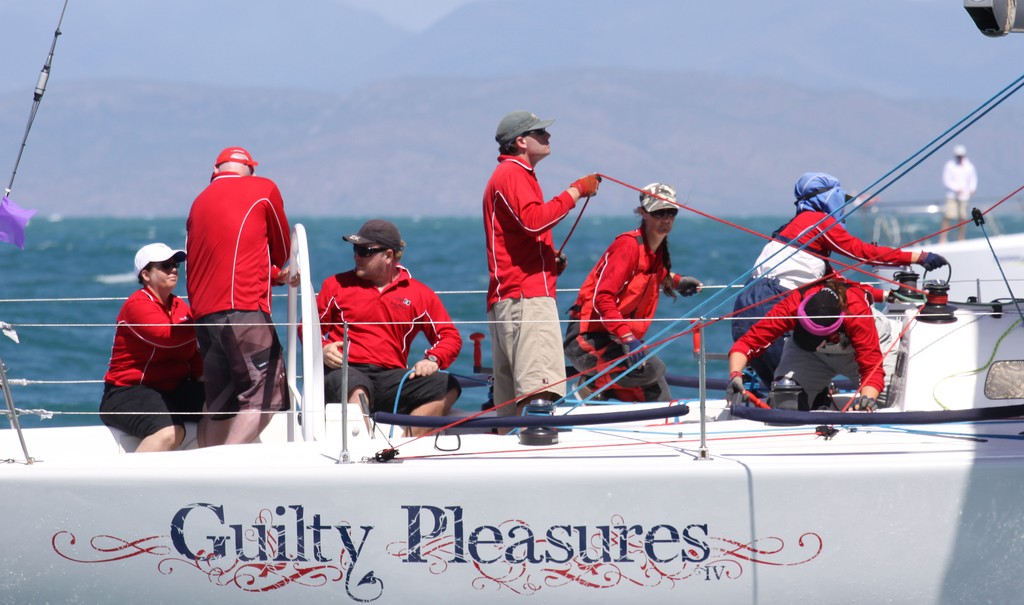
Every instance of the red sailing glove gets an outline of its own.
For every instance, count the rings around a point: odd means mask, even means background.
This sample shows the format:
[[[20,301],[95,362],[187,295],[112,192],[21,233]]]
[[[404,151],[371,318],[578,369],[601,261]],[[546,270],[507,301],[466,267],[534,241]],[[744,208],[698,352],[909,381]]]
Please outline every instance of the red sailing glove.
[[[597,193],[601,180],[599,176],[595,174],[591,174],[581,178],[571,184],[571,187],[576,188],[579,192],[581,198],[586,197],[591,197]]]

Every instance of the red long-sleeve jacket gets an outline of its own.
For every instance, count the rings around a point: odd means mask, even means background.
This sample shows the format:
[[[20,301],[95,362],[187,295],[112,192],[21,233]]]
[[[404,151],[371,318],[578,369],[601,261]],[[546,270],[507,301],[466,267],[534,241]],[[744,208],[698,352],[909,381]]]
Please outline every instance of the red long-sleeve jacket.
[[[885,371],[882,366],[882,355],[869,295],[863,288],[850,284],[846,290],[847,306],[840,330],[849,338],[859,370],[861,386],[873,386],[881,392],[884,388]],[[805,290],[797,289],[778,302],[765,317],[756,323],[741,338],[736,341],[730,351],[742,353],[749,358],[757,357],[773,342],[787,332],[792,331],[797,324],[798,308],[805,297],[810,297],[822,289],[823,285],[818,284]]]
[[[556,251],[553,244],[551,229],[571,211],[576,204],[569,192],[564,192],[545,203],[542,191],[533,168],[520,157],[502,155],[486,187],[483,199],[483,213],[486,241],[487,259],[490,277],[487,298],[488,311],[497,301],[514,298],[555,297],[556,285]]]
[[[317,297],[323,343],[343,341],[344,322],[349,322],[349,363],[371,364],[394,369],[407,367],[411,346],[415,337],[422,332],[431,345],[422,355],[434,355],[442,369],[449,367],[456,359],[462,347],[462,338],[439,298],[430,288],[414,279],[404,267],[399,267],[402,275],[379,291],[373,283],[358,277],[353,270],[334,275],[324,281]]]
[[[194,201],[187,222],[187,291],[194,314],[198,318],[217,312],[231,310],[271,312],[271,283],[288,260],[290,252],[290,230],[279,189],[270,179],[225,172],[215,174],[210,184]]]
[[[645,240],[641,228],[618,235],[589,274],[580,290],[576,303],[579,307],[580,333],[606,331],[623,340],[631,334],[637,338],[643,338],[657,309],[660,286],[668,273],[664,266],[662,252],[650,250]]]
[[[176,296],[172,296],[170,307],[165,307],[150,290],[142,288],[128,298],[119,312],[108,371],[103,380],[115,386],[145,385],[163,391],[172,391],[183,381],[190,378],[199,379],[202,374],[202,360],[197,348],[192,313],[188,304]]]

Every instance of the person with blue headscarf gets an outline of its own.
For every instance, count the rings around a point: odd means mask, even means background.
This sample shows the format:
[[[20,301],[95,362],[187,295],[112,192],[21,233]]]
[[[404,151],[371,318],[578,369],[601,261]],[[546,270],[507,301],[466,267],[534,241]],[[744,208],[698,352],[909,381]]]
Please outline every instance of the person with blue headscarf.
[[[755,263],[750,279],[735,301],[732,327],[733,341],[739,340],[759,318],[764,317],[784,294],[821,279],[834,272],[828,261],[832,253],[837,253],[859,262],[885,266],[901,266],[917,264],[930,271],[949,264],[941,255],[923,251],[908,251],[866,243],[845,230],[845,206],[851,198],[833,175],[819,172],[809,172],[802,175],[794,185],[796,213],[792,219],[774,232]],[[770,385],[782,354],[782,338],[761,355],[749,362],[765,385]]]

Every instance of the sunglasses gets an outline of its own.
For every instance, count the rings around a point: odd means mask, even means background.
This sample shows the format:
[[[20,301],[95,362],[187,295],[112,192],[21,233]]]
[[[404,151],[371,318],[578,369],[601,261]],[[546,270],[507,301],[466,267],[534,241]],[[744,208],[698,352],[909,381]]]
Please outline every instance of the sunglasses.
[[[159,268],[162,272],[168,273],[179,268],[179,263],[174,261],[165,261],[160,263],[153,263],[153,268]]]
[[[662,209],[648,213],[656,219],[660,219],[668,217],[674,218],[678,215],[678,210],[674,209]]]
[[[355,255],[359,257],[368,258],[378,253],[385,252],[388,248],[371,248],[369,247],[357,245],[353,247]]]
[[[533,135],[541,138],[545,137],[550,136],[546,129],[536,129],[538,130],[533,130],[525,132],[522,136],[524,137]]]

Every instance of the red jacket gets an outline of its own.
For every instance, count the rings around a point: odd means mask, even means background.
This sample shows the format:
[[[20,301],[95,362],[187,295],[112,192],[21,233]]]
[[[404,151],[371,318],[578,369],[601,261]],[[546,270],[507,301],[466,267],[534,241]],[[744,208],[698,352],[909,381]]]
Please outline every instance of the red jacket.
[[[833,218],[824,213],[815,211],[805,211],[799,213],[786,225],[781,230],[779,235],[786,240],[792,240],[793,245],[798,246],[810,241],[814,237],[820,235],[814,242],[807,246],[806,250],[825,256],[831,251],[859,261],[864,261],[879,265],[907,265],[911,263],[912,253],[892,248],[867,243],[850,234],[844,227]],[[810,228],[820,221],[818,226]]]
[[[176,296],[172,296],[170,309],[165,307],[149,289],[142,288],[128,298],[119,312],[108,371],[104,378],[104,382],[118,386],[145,385],[161,391],[172,391],[187,378],[198,379],[202,376],[202,361],[199,355],[193,325],[193,316],[188,304]]]
[[[490,277],[487,298],[487,310],[500,300],[518,298],[555,297],[557,277],[555,271],[556,250],[553,245],[551,229],[567,215],[576,204],[570,193],[564,192],[546,203],[533,168],[522,158],[503,155],[498,158],[498,165],[487,184],[483,199],[483,213],[486,241],[487,258]]]
[[[428,287],[414,279],[404,267],[400,267],[401,275],[381,291],[370,282],[356,276],[355,270],[337,274],[324,280],[317,298],[323,343],[343,341],[344,322],[349,322],[349,363],[372,364],[387,368],[407,368],[411,345],[415,337],[422,332],[431,345],[423,354],[436,356],[442,369],[449,367],[456,359],[461,349],[462,339],[437,295]]]
[[[631,334],[637,338],[643,339],[657,308],[660,285],[669,272],[664,266],[662,249],[651,251],[640,228],[618,235],[589,274],[580,290],[576,303],[579,308],[580,332],[608,332],[623,340]]]
[[[230,310],[271,312],[271,283],[288,259],[290,252],[290,230],[281,195],[276,185],[270,179],[226,173],[216,173],[210,184],[194,201],[187,222],[187,291],[195,316],[199,318],[216,312]]]
[[[885,371],[882,366],[882,354],[868,293],[860,287],[850,284],[846,291],[847,305],[843,322],[840,329],[850,340],[859,369],[861,386],[873,386],[881,392],[884,388]],[[794,290],[778,302],[765,317],[753,325],[731,348],[730,353],[737,352],[745,354],[749,358],[760,356],[768,346],[787,332],[792,331],[797,323],[798,308],[805,296],[810,297],[822,289],[823,285],[819,284],[809,288]]]

